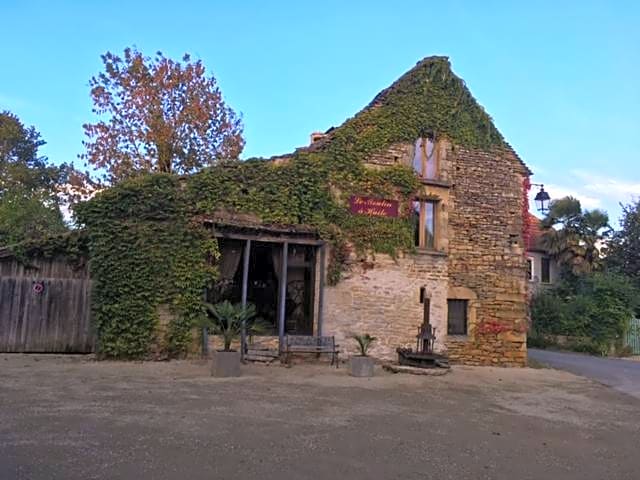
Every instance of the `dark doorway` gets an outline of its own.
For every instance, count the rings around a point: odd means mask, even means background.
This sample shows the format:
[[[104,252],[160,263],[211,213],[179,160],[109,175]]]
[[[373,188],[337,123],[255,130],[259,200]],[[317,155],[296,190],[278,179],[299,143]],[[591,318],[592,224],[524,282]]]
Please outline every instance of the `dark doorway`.
[[[315,247],[303,245],[289,245],[285,314],[285,334],[313,335],[315,276]],[[267,327],[266,335],[278,335],[278,293],[281,263],[282,244],[266,242],[252,241],[249,259],[249,271],[247,289],[247,301],[255,305],[258,319]],[[244,254],[244,241],[240,240],[220,238],[219,245],[221,256],[219,263],[220,279],[207,293],[207,302],[214,303],[226,300],[236,303],[241,302],[242,288],[242,258]]]

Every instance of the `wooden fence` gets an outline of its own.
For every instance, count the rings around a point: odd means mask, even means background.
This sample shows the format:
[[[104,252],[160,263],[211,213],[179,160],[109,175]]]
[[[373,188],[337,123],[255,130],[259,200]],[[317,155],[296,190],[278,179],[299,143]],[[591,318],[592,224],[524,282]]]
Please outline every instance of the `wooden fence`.
[[[90,301],[91,283],[86,267],[74,268],[63,259],[45,260],[35,260],[31,266],[26,267],[8,255],[0,256],[0,352],[84,353],[92,352],[94,348],[94,337],[91,327],[91,305]]]
[[[630,327],[625,340],[625,345],[630,347],[633,355],[640,355],[640,318],[635,318],[631,320]]]

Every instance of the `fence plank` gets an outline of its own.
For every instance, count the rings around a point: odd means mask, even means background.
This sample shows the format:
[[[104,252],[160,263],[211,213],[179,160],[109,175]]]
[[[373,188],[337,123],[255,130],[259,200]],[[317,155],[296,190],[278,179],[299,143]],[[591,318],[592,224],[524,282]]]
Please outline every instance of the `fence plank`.
[[[632,354],[636,355],[640,355],[640,318],[635,318],[631,321],[629,330],[627,334],[625,344],[631,348]]]
[[[86,269],[78,271],[73,269],[63,261],[51,261],[41,262],[42,269],[25,269],[12,259],[0,261],[0,348],[0,352],[85,353],[94,351],[94,337],[91,325],[91,283]],[[33,289],[35,281],[42,282],[45,288],[40,294]]]

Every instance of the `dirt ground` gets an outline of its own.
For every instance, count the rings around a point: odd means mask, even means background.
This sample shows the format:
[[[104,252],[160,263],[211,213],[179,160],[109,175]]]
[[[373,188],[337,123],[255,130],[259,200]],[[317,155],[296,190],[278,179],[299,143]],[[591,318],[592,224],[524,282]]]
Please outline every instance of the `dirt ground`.
[[[567,373],[546,369],[507,369],[456,367],[444,377],[424,377],[378,372],[374,379],[356,379],[326,365],[297,365],[292,368],[247,366],[239,379],[211,379],[207,366],[191,362],[149,363],[95,362],[83,357],[0,355],[0,479],[325,479],[599,479],[638,479],[640,474],[640,401]]]

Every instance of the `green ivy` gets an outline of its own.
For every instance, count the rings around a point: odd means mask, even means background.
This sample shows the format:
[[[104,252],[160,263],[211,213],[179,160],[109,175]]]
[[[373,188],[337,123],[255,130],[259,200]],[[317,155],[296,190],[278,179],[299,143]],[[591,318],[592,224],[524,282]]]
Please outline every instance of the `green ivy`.
[[[327,276],[330,284],[339,282],[351,247],[362,257],[382,253],[395,256],[401,251],[414,249],[409,203],[421,184],[410,167],[398,165],[377,170],[364,168],[364,159],[398,142],[413,142],[420,136],[433,135],[470,148],[489,149],[506,145],[489,117],[475,101],[461,79],[454,75],[446,57],[432,57],[424,60],[376,98],[371,105],[328,135],[319,145],[299,150],[279,161],[252,159],[240,162],[226,162],[188,177],[179,177],[161,174],[141,176],[99,193],[95,198],[78,206],[76,215],[86,234],[94,284],[93,307],[101,354],[112,357],[145,357],[154,339],[159,304],[170,304],[177,318],[170,324],[166,341],[171,355],[183,354],[191,340],[191,329],[203,313],[202,291],[216,276],[211,260],[218,256],[216,243],[196,218],[221,211],[253,214],[266,224],[312,225],[331,246]],[[348,203],[350,194],[397,199],[400,203],[400,218],[373,218],[349,214]]]
[[[145,357],[154,341],[164,340],[168,354],[183,355],[191,342],[191,331],[203,314],[202,293],[205,287],[216,278],[213,261],[218,255],[216,243],[202,225],[192,222],[180,193],[180,180],[175,176],[159,174],[145,176],[128,181],[101,193],[93,200],[79,205],[76,210],[77,218],[89,235],[91,270],[94,286],[92,295],[94,323],[99,336],[99,352],[106,357],[136,358]],[[175,315],[168,328],[167,339],[155,339],[159,305],[168,305]]]

